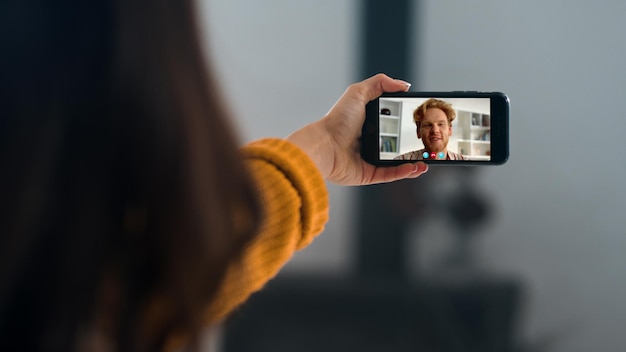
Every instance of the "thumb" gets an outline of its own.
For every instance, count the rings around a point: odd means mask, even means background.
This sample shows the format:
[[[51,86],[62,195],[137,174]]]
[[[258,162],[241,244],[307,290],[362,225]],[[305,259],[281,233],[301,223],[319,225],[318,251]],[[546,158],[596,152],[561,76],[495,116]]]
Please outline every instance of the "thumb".
[[[411,84],[405,81],[392,78],[384,74],[380,73],[354,85],[360,92],[364,103],[367,103],[377,98],[385,92],[393,92],[406,91],[410,88]]]

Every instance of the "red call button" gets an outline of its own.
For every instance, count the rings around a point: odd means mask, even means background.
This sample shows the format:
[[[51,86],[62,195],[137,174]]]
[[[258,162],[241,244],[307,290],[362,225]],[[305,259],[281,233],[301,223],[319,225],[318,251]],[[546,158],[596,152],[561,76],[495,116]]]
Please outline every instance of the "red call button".
[[[436,153],[432,152],[430,154],[430,158],[432,159],[436,159]]]

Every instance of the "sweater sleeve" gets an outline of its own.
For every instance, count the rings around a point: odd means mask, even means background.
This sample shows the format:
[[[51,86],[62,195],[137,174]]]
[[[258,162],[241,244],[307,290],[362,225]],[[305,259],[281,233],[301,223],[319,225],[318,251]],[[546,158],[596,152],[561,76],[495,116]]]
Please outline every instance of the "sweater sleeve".
[[[328,195],[324,181],[319,171],[307,155],[293,144],[281,139],[263,139],[249,144],[242,149],[243,155],[257,185],[264,210],[264,217],[259,233],[244,251],[242,258],[231,265],[221,286],[207,313],[207,318],[210,323],[220,320],[249,297],[253,293],[261,289],[270,279],[274,277],[287,261],[293,256],[294,252],[310,244],[316,235],[322,231],[328,219]]]

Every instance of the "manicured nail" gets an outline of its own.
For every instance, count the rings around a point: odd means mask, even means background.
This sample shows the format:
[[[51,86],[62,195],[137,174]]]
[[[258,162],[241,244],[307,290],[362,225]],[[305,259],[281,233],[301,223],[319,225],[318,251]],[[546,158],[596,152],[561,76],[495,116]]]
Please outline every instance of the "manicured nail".
[[[420,164],[414,163],[416,164],[413,164],[414,169],[413,169],[412,173],[416,173],[420,171]]]
[[[396,79],[396,81],[405,85],[406,85],[407,88],[410,88],[412,84],[408,82],[402,80]]]
[[[414,173],[419,171],[426,172],[428,171],[428,165],[426,163],[420,162],[415,164],[416,171],[415,169]]]

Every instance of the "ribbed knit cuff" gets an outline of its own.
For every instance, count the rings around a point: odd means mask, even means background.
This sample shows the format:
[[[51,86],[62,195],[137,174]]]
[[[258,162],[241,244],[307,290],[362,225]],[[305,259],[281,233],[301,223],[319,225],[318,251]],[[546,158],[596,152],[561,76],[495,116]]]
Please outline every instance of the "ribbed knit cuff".
[[[244,158],[262,159],[272,164],[284,174],[298,192],[302,200],[301,218],[302,222],[302,237],[297,245],[297,249],[301,249],[310,243],[316,235],[322,231],[328,218],[328,194],[325,182],[320,172],[307,154],[293,144],[285,140],[276,138],[267,138],[250,143],[242,148]]]

